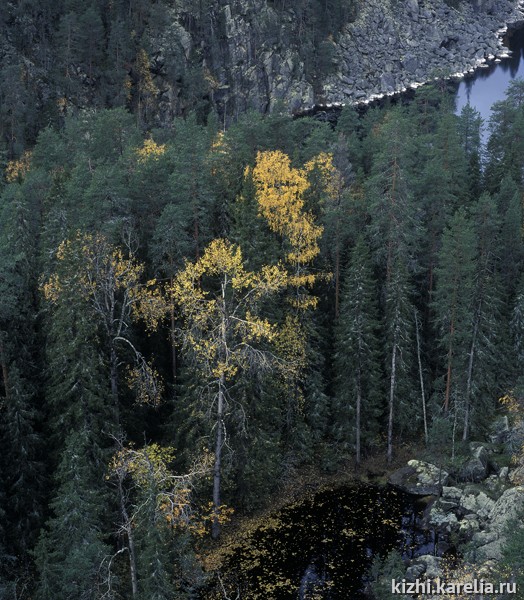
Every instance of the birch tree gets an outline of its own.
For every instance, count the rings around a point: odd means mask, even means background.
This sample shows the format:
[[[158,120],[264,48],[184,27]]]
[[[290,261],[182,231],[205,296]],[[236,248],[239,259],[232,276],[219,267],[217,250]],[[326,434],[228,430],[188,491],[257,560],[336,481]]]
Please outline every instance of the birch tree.
[[[207,410],[213,421],[214,437],[213,498],[214,516],[212,526],[212,536],[218,538],[220,527],[222,461],[227,433],[227,424],[231,403],[230,388],[236,377],[242,374],[273,368],[276,364],[276,357],[270,350],[270,345],[278,336],[278,327],[263,317],[261,312],[263,301],[283,290],[288,283],[288,275],[280,265],[266,266],[256,272],[245,271],[241,249],[224,239],[216,239],[210,243],[198,260],[187,263],[185,268],[175,277],[173,285],[168,287],[168,293],[177,307],[182,320],[181,328],[182,350],[191,356],[209,394],[210,402]]]

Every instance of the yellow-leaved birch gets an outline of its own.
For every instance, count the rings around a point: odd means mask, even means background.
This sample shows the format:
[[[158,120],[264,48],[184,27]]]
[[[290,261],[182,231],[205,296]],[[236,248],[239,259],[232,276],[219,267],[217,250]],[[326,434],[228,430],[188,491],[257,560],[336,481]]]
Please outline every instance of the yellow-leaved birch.
[[[225,422],[228,410],[229,388],[231,383],[239,374],[273,368],[278,358],[271,352],[271,345],[277,338],[279,328],[261,315],[261,305],[264,300],[278,293],[288,285],[288,274],[281,265],[265,266],[256,272],[247,271],[244,267],[241,248],[224,239],[215,239],[208,246],[198,260],[186,263],[185,267],[176,277],[167,291],[178,310],[182,321],[180,330],[184,351],[192,356],[205,383],[213,390],[212,405],[215,434],[215,442],[213,476],[213,507],[215,515],[212,522],[212,534],[215,539],[219,535],[220,526],[219,517],[221,509],[221,470],[222,452],[225,440]]]

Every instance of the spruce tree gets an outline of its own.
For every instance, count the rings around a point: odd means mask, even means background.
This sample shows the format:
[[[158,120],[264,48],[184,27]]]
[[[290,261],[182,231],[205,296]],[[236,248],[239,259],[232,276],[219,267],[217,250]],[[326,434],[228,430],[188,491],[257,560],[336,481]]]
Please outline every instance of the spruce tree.
[[[497,206],[498,216],[500,220],[500,236],[499,245],[497,249],[498,255],[501,259],[498,266],[505,295],[510,305],[513,300],[516,289],[523,267],[524,254],[523,237],[523,213],[520,190],[512,178],[508,176],[502,180],[499,191],[494,198]]]
[[[481,167],[480,163],[483,122],[479,112],[473,108],[468,103],[461,111],[458,121],[458,132],[463,151],[468,163],[467,172],[467,186],[469,199],[474,202],[480,197],[481,189]]]
[[[524,378],[522,374],[524,371],[524,277],[521,276],[517,289],[511,315],[510,328],[512,345],[514,357],[514,378],[520,389],[524,383]]]
[[[0,435],[4,444],[0,459],[4,464],[4,471],[7,549],[17,562],[17,567],[21,572],[28,569],[31,563],[30,555],[43,515],[44,489],[44,474],[43,443],[41,427],[43,412],[41,405],[42,396],[38,389],[38,373],[41,358],[37,346],[38,335],[36,326],[37,302],[37,251],[39,224],[38,214],[40,173],[19,175],[19,182],[10,184],[3,192],[0,219],[0,373],[1,386]]]
[[[108,588],[103,566],[104,560],[111,552],[104,540],[103,530],[106,526],[105,514],[106,509],[101,468],[95,468],[97,461],[91,432],[82,429],[76,432],[71,432],[67,437],[56,474],[57,490],[50,506],[52,514],[41,534],[35,553],[39,576],[36,598],[40,600],[53,600],[58,597],[65,600],[94,600],[100,598]]]
[[[486,188],[493,194],[499,190],[500,183],[506,175],[512,177],[517,184],[522,184],[522,157],[524,153],[524,140],[522,133],[524,126],[524,115],[522,109],[524,102],[524,82],[520,79],[515,79],[508,84],[505,100],[496,102],[492,107],[489,129],[490,134],[487,146],[487,163],[485,171]]]
[[[413,292],[406,257],[399,253],[395,253],[391,265],[391,274],[384,286],[385,301],[384,318],[388,407],[387,428],[387,461],[392,462],[395,429],[400,425],[404,429],[409,429],[413,434],[413,423],[416,416],[414,398],[415,383],[414,372],[414,316],[415,312],[412,297]],[[411,427],[406,426],[411,423]]]
[[[397,110],[388,114],[378,133],[376,142],[380,144],[381,149],[375,156],[371,177],[368,181],[367,192],[370,199],[370,229],[374,251],[374,257],[383,281],[381,292],[385,332],[384,342],[387,379],[388,414],[387,419],[387,458],[390,463],[393,455],[393,439],[397,417],[405,423],[413,416],[413,405],[411,401],[411,391],[417,388],[416,381],[412,379],[414,373],[412,349],[415,345],[412,276],[419,270],[414,251],[421,237],[420,218],[415,207],[407,175],[407,163],[406,148],[409,144],[410,129],[403,113]],[[404,406],[398,406],[398,398],[403,398]]]
[[[60,452],[62,436],[83,431],[90,432],[92,436],[91,440],[100,452],[97,460],[102,460],[102,450],[109,445],[109,435],[115,433],[119,419],[119,407],[112,402],[108,371],[100,343],[100,332],[96,325],[96,316],[86,299],[81,296],[78,289],[68,285],[60,289],[60,296],[47,295],[47,302],[45,306],[47,330],[46,355],[48,378],[46,389],[46,398],[49,408],[48,420],[55,446]],[[79,265],[66,259],[66,263],[57,265],[66,273],[78,269]]]
[[[466,384],[465,393],[465,409],[463,435],[464,440],[468,439],[470,430],[481,429],[482,425],[487,425],[487,421],[494,411],[494,400],[503,388],[507,373],[503,370],[504,361],[500,361],[500,354],[505,355],[510,350],[505,341],[508,337],[508,325],[503,309],[503,298],[499,271],[500,257],[500,226],[495,203],[489,194],[484,193],[474,207],[472,216],[475,228],[477,251],[472,320],[470,325],[468,359],[465,377]]]
[[[443,388],[439,389],[443,410],[447,417],[451,410],[455,418],[454,422],[456,428],[459,412],[464,419],[464,405],[465,401],[464,376],[467,371],[467,360],[470,350],[474,305],[475,279],[477,264],[477,253],[474,226],[463,209],[459,209],[453,216],[448,227],[445,229],[436,272],[436,286],[432,306],[435,316],[435,324],[438,342],[443,352],[440,367],[443,372]]]
[[[216,213],[213,190],[210,184],[209,164],[207,158],[211,142],[208,131],[197,124],[193,117],[185,121],[177,120],[175,124],[175,137],[169,151],[174,158],[172,172],[168,183],[171,189],[171,205],[167,216],[178,221],[179,227],[178,236],[180,245],[187,246],[182,250],[184,254],[188,252],[189,257],[198,259],[214,230],[218,234],[223,234],[223,214]]]
[[[335,366],[336,374],[336,396],[334,407],[332,428],[334,437],[339,448],[344,451],[354,446],[357,465],[361,462],[362,448],[373,439],[377,432],[378,419],[381,412],[381,387],[380,324],[378,310],[378,288],[374,276],[370,251],[361,235],[352,251],[350,261],[345,274],[341,302],[341,309],[336,334]]]

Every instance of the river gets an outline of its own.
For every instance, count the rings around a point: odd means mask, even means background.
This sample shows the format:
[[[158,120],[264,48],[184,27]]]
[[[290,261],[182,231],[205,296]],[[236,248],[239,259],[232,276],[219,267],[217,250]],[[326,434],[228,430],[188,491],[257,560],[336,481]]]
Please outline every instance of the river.
[[[475,73],[467,76],[459,83],[457,95],[457,114],[468,103],[480,113],[486,127],[489,122],[491,107],[495,102],[503,100],[510,81],[518,77],[524,77],[524,27],[512,32],[508,38],[507,43],[511,52],[511,56],[492,63],[475,71]]]

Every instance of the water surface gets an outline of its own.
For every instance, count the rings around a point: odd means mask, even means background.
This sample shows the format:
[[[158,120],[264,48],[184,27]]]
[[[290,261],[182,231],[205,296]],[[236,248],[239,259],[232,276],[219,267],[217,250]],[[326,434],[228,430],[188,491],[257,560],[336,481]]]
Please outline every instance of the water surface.
[[[424,527],[422,517],[425,506],[419,499],[392,488],[360,483],[320,492],[267,517],[266,521],[244,536],[244,540],[230,549],[221,569],[222,584],[231,598],[256,599],[308,600],[322,598],[326,600],[361,600],[369,597],[366,593],[367,577],[374,557],[385,557],[388,552],[396,548],[405,560],[425,554],[443,554],[450,546],[436,542],[434,532]],[[224,597],[211,592],[206,598],[212,599]]]
[[[512,32],[507,41],[511,54],[509,58],[504,58],[499,63],[494,62],[484,68],[480,68],[460,82],[457,94],[457,114],[468,103],[480,113],[486,125],[488,124],[492,105],[496,102],[504,99],[506,90],[510,82],[517,77],[524,78],[524,27]]]

